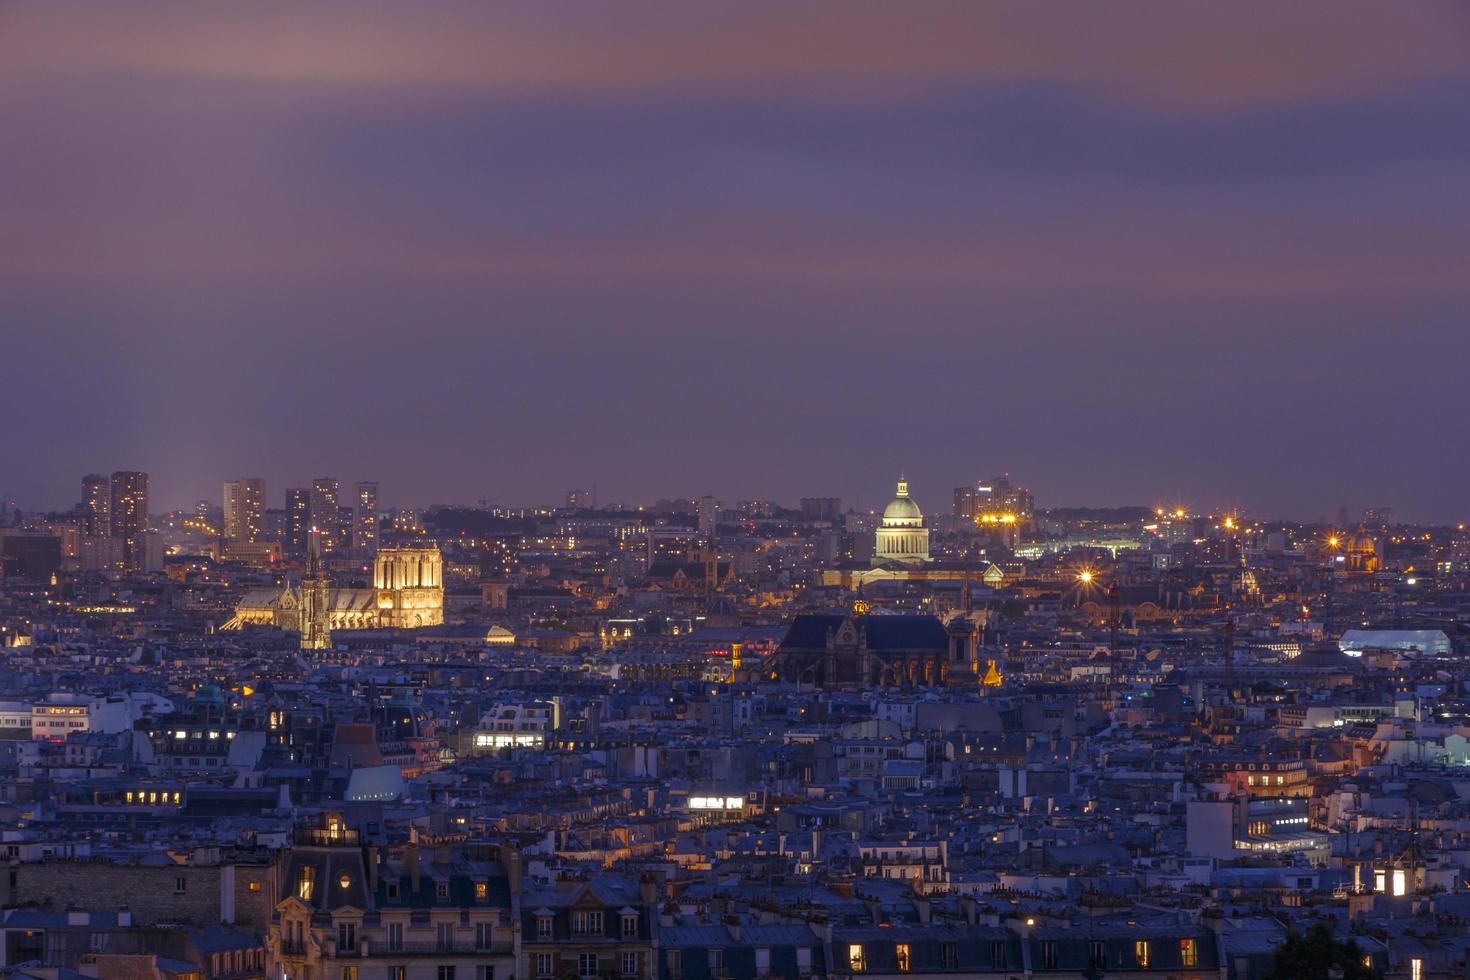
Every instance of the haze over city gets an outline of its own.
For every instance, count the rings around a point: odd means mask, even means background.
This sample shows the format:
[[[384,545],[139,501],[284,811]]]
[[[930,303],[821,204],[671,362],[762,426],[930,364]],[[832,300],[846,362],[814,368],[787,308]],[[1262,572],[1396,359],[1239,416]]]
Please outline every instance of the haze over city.
[[[1463,450],[1470,323],[1470,0],[351,0],[4,2],[0,14],[0,980],[1467,980],[1470,963],[1470,455]]]
[[[823,492],[879,507],[902,468],[931,508],[982,471],[1022,472],[1048,505],[1187,503],[1308,519],[1379,504],[1425,522],[1463,520],[1470,463],[1454,437],[1470,340],[1465,268],[1470,255],[1470,17],[1462,4],[1291,3],[789,4],[785,3],[176,5],[11,3],[0,11],[0,214],[0,327],[8,449],[0,493],[33,510],[70,506],[79,472],[146,469],[159,507],[216,497],[221,478],[252,472],[280,489],[325,473],[378,478],[394,504],[555,502],[567,486],[599,485],[603,499],[639,502],[676,494],[789,500]]]

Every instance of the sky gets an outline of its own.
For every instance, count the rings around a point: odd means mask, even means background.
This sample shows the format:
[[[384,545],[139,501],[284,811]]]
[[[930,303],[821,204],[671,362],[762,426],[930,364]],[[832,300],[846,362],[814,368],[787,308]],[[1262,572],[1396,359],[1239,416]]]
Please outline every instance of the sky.
[[[380,480],[385,504],[557,502],[568,488],[595,485],[603,502],[712,494],[725,500],[837,495],[853,506],[882,505],[901,470],[927,512],[947,511],[952,487],[1007,471],[1046,505],[1175,504],[1310,519],[1382,504],[1415,521],[1470,518],[1465,387],[1470,340],[1470,7],[1453,0],[922,2],[560,2],[83,3],[9,0],[0,10],[0,409],[6,429],[0,491],[28,509],[70,507],[87,471],[148,470],[155,510],[219,496],[223,480],[264,476],[271,507],[315,476]]]

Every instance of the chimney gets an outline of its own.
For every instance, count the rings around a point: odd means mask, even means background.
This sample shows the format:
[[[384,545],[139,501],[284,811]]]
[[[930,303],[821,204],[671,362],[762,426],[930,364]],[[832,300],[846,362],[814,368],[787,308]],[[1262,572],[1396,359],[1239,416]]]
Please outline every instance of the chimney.
[[[741,942],[741,928],[742,924],[740,916],[735,915],[726,916],[725,923],[730,934],[736,943]]]
[[[508,890],[514,902],[519,896],[521,891],[522,869],[522,857],[518,846],[513,843],[507,843],[499,849],[500,862],[506,873]]]
[[[419,849],[416,839],[407,845],[404,852],[404,860],[409,874],[411,889],[415,893],[419,890],[421,877],[420,872],[420,858]]]
[[[926,897],[916,897],[915,904],[920,923],[926,925],[930,924],[931,920],[931,908],[929,899]]]
[[[978,920],[978,915],[977,904],[973,895],[965,895],[961,897],[960,903],[966,922],[972,925],[976,924]]]
[[[653,906],[657,904],[658,896],[658,882],[652,873],[645,873],[639,877],[640,901],[646,906]]]

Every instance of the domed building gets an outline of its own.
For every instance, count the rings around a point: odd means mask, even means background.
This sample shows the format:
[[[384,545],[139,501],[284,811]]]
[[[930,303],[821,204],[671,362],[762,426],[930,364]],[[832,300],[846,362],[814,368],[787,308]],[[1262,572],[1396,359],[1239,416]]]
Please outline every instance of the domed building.
[[[907,481],[901,477],[897,484],[896,495],[884,510],[880,527],[876,530],[876,540],[872,563],[877,566],[895,562],[910,564],[919,564],[931,561],[929,545],[929,531],[924,525],[923,515],[918,505],[909,495]]]

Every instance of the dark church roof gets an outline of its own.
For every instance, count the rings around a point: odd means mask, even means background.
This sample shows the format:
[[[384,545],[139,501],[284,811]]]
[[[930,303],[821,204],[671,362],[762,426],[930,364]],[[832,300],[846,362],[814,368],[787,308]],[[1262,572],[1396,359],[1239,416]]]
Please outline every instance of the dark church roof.
[[[866,631],[867,649],[879,653],[888,651],[899,652],[935,650],[944,651],[948,649],[949,636],[938,618],[925,615],[880,615],[846,616],[838,614],[801,614],[796,616],[780,646],[780,650],[826,650],[828,632],[836,632],[848,618],[860,632]]]

